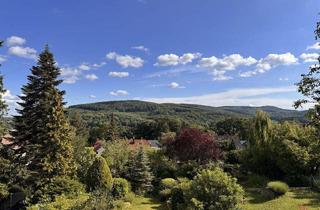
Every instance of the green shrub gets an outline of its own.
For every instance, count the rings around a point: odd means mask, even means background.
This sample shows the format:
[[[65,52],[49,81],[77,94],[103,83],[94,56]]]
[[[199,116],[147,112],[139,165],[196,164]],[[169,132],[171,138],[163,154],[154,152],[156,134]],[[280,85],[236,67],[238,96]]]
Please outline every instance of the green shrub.
[[[113,186],[112,195],[117,198],[122,198],[126,196],[129,192],[130,188],[130,184],[129,183],[126,179],[120,178],[114,178],[113,181]]]
[[[60,176],[62,177],[56,177],[47,182],[42,183],[34,194],[35,201],[38,202],[50,202],[54,201],[56,197],[63,194],[70,197],[76,197],[82,193],[85,192],[85,188],[83,184],[77,181],[65,176]]]
[[[237,184],[237,180],[228,175],[219,168],[217,167],[211,170],[207,169],[202,170],[194,179],[191,183],[189,191],[187,196],[188,196],[189,203],[197,204],[198,205],[203,206],[204,209],[211,209],[220,210],[231,209],[235,208],[238,202],[243,194],[243,190],[241,186]],[[198,202],[191,202],[192,200]]]
[[[99,156],[97,156],[97,157],[91,166],[89,170],[88,176],[88,180],[87,182],[91,191],[96,190],[102,190],[110,192],[112,189],[113,181],[110,169],[106,161],[103,157]]]
[[[8,190],[8,186],[5,184],[0,183],[0,201],[7,198],[9,195],[10,194]]]
[[[175,179],[171,178],[164,178],[166,179],[162,179],[161,182],[161,188],[164,189],[171,189],[177,185],[177,181]]]
[[[150,151],[148,154],[148,155],[150,162],[150,167],[153,174],[158,180],[169,177],[173,177],[173,179],[176,175],[177,170],[177,166],[175,162],[167,157],[162,150],[156,150],[154,151]]]
[[[187,162],[182,162],[179,166],[177,174],[180,177],[186,177],[190,179],[193,179],[194,176],[196,176],[199,169],[199,164],[195,161],[185,161]]]
[[[26,209],[28,210],[54,210],[61,209],[66,210],[77,209],[89,199],[89,196],[86,194],[82,194],[75,197],[70,197],[63,195],[57,196],[53,202],[46,203],[42,203],[31,206]]]
[[[106,210],[113,209],[113,201],[110,195],[109,197],[106,192],[97,190],[97,191],[92,192],[89,198],[85,203],[83,203],[80,205],[75,206],[72,210],[80,210],[78,209],[85,210]]]
[[[280,181],[272,181],[267,184],[267,188],[269,189],[277,195],[283,195],[289,190],[289,186],[285,183]]]
[[[166,179],[162,179],[160,183],[160,188],[161,190],[159,191],[159,195],[162,201],[163,200],[167,200],[171,195],[171,191],[178,183],[175,179],[171,178],[164,178]]]
[[[189,179],[185,178],[178,178],[177,182],[179,183],[171,190],[171,196],[169,200],[169,204],[171,209],[173,210],[182,209],[186,209],[187,201],[186,202],[187,196],[186,195],[189,191],[190,186],[191,182]]]

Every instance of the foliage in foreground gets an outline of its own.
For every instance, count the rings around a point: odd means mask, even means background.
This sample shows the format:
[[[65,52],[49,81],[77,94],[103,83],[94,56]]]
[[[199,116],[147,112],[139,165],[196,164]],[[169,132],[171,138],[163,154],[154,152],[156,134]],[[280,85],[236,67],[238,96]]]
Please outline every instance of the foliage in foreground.
[[[204,207],[202,209],[221,210],[231,209],[235,208],[238,202],[243,196],[243,191],[242,187],[238,184],[236,179],[231,177],[225,173],[219,168],[216,167],[212,170],[206,169],[200,172],[194,179],[191,183],[189,193],[191,205],[200,206]]]
[[[125,179],[121,178],[114,178],[113,181],[113,186],[112,193],[113,197],[118,198],[122,198],[128,195],[128,194],[130,190],[130,186],[129,182]]]
[[[267,188],[269,189],[277,195],[279,195],[277,196],[283,195],[287,193],[289,189],[289,187],[286,183],[279,181],[273,181],[268,183],[267,184]]]
[[[130,182],[131,182],[133,191],[138,194],[142,194],[146,193],[151,192],[152,188],[153,188],[152,184],[153,176],[150,168],[150,164],[149,159],[146,153],[143,149],[144,148],[140,147],[137,153],[132,153],[131,156],[130,160],[128,163],[128,173],[127,177]]]
[[[100,156],[97,156],[95,160],[89,170],[88,179],[88,184],[91,191],[96,190],[102,190],[107,192],[111,192],[113,183],[112,175],[110,170],[104,158]]]

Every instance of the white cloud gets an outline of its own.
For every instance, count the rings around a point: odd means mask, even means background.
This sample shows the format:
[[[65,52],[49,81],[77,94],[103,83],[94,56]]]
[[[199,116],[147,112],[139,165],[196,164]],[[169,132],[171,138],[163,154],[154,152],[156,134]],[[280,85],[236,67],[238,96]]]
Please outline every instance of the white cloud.
[[[94,68],[99,68],[107,64],[105,63],[107,62],[103,62],[99,63],[96,63],[91,66]]]
[[[91,69],[91,67],[87,64],[84,63],[82,64],[78,67],[81,71],[82,70],[86,71]]]
[[[33,59],[37,59],[37,51],[35,49],[27,47],[15,46],[8,48],[8,50],[9,54],[14,55],[20,57]]]
[[[121,78],[128,77],[129,76],[129,72],[110,72],[107,74],[111,77],[117,77]]]
[[[168,84],[168,87],[173,89],[180,88],[184,88],[186,87],[182,86],[176,82],[170,82],[172,83]]]
[[[90,64],[86,63],[83,63],[79,65],[78,69],[85,71],[88,71],[92,69],[96,69],[101,67],[107,64],[105,63],[107,62],[103,62],[99,63]]]
[[[112,91],[111,90],[110,95],[117,96],[125,96],[129,94],[126,90],[115,90],[117,91]]]
[[[7,46],[11,47],[12,46],[23,45],[27,42],[26,41],[24,38],[16,36],[10,36],[12,37],[8,37],[6,40],[6,42]]]
[[[306,50],[320,50],[320,42],[316,42],[316,43],[307,47]]]
[[[245,88],[233,89],[221,92],[214,93],[197,96],[184,97],[170,98],[140,98],[141,100],[154,102],[159,103],[177,103],[194,104],[198,104],[212,106],[247,106],[249,105],[254,106],[261,106],[268,105],[292,109],[292,104],[297,99],[291,98],[285,98],[287,97],[276,98],[269,95],[276,94],[296,92],[296,87],[288,86],[289,87],[265,88]]]
[[[99,78],[94,74],[88,74],[84,76],[86,77],[85,78],[91,81],[97,80]]]
[[[149,49],[141,45],[139,46],[135,46],[131,48],[137,50],[138,50],[146,52],[149,52]]]
[[[218,58],[214,56],[213,56],[206,58],[202,58],[199,62],[197,66],[201,68],[206,68],[210,70],[214,80],[228,80],[233,79],[229,76],[225,76],[226,71],[230,71],[234,70],[240,66],[250,66],[257,63],[256,59],[250,56],[246,58],[242,56],[239,54],[230,54],[232,55],[225,56],[222,58]]]
[[[272,69],[282,65],[287,66],[298,64],[298,58],[297,58],[292,54],[288,52],[289,53],[279,54],[270,54],[268,55],[264,58],[259,60],[259,61],[256,66],[256,69],[251,71],[248,71],[240,73],[240,77],[249,77],[262,73],[264,73]]]
[[[136,57],[128,55],[120,55],[114,52],[111,52],[107,54],[106,57],[111,60],[115,60],[118,64],[124,68],[132,67],[135,68],[139,68],[143,66],[144,62],[144,60],[142,58],[138,57]]]
[[[158,62],[153,65],[157,66],[174,66],[182,64],[183,65],[190,63],[194,60],[200,58],[202,54],[198,53],[186,53],[181,56],[179,56],[175,54],[165,54],[158,56],[157,61]]]
[[[5,101],[8,106],[9,110],[9,114],[17,113],[15,111],[16,108],[19,108],[19,105],[16,103],[21,101],[20,98],[11,94],[10,90],[6,90],[6,91],[2,96],[4,101]]]
[[[0,56],[0,64],[6,61],[7,59],[5,56],[1,55]]]
[[[88,96],[93,99],[96,98],[96,97],[97,96],[93,95]]]
[[[239,54],[230,54],[232,55],[224,56],[224,57],[220,59],[214,56],[206,58],[202,58],[199,62],[198,66],[201,67],[206,68],[210,68],[218,70],[234,70],[238,67],[243,65],[244,66],[249,66],[254,64],[257,63],[257,60],[251,56],[246,58],[243,57]]]
[[[63,82],[68,84],[72,84],[79,80],[81,75],[81,70],[80,70],[76,68],[67,67],[63,67],[62,69],[61,67],[61,76],[62,76],[64,80]]]
[[[226,71],[221,71],[215,70],[209,74],[213,75],[213,80],[216,81],[223,81],[230,80],[233,78],[229,76],[227,76],[225,75]]]
[[[317,53],[302,53],[300,56],[300,57],[305,63],[310,62],[317,62],[319,57],[319,54]]]

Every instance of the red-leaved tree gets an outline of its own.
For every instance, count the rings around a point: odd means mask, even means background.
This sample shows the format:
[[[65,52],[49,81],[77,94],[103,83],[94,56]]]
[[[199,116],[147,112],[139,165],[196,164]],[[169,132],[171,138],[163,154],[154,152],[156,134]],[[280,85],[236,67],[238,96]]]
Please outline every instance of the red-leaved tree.
[[[192,160],[196,161],[200,163],[205,163],[210,161],[214,161],[219,159],[221,155],[221,151],[217,145],[215,137],[211,134],[200,130],[195,128],[184,128],[176,138],[172,139],[168,139],[166,142],[166,150],[169,156],[177,159],[181,161],[185,161]]]

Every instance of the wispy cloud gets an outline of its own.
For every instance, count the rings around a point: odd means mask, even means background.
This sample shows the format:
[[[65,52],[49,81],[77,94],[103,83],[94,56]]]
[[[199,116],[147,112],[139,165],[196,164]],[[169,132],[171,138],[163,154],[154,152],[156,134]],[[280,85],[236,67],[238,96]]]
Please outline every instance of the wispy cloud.
[[[142,51],[148,53],[149,51],[150,50],[146,47],[142,45],[138,45],[140,46],[134,46],[131,48],[137,50]]]
[[[65,66],[61,68],[61,75],[64,81],[63,82],[67,84],[73,84],[75,83],[82,78],[89,79],[87,80],[93,81],[98,79],[98,76],[95,74],[84,74],[91,70],[97,69],[107,64],[105,63],[107,62],[102,62],[100,63],[91,64],[87,63],[82,63],[78,66],[74,67]]]
[[[107,74],[111,77],[116,77],[121,78],[128,77],[129,76],[129,72],[110,72]]]
[[[300,56],[301,59],[306,63],[313,63],[318,61],[319,55],[318,53],[302,53]]]
[[[307,47],[306,50],[320,50],[320,42],[318,42],[314,43],[314,44]]]
[[[130,94],[125,90],[115,90],[117,91],[112,91],[111,90],[110,95],[117,96],[125,96]]]
[[[272,97],[272,94],[284,94],[291,93],[296,91],[296,87],[288,86],[287,87],[267,88],[243,88],[233,89],[221,92],[214,93],[201,95],[197,96],[183,97],[161,98],[138,98],[145,101],[149,101],[159,103],[177,103],[194,104],[198,104],[212,106],[246,106],[250,105],[257,106],[268,105],[292,109],[293,102],[295,99],[283,97],[280,98]]]

